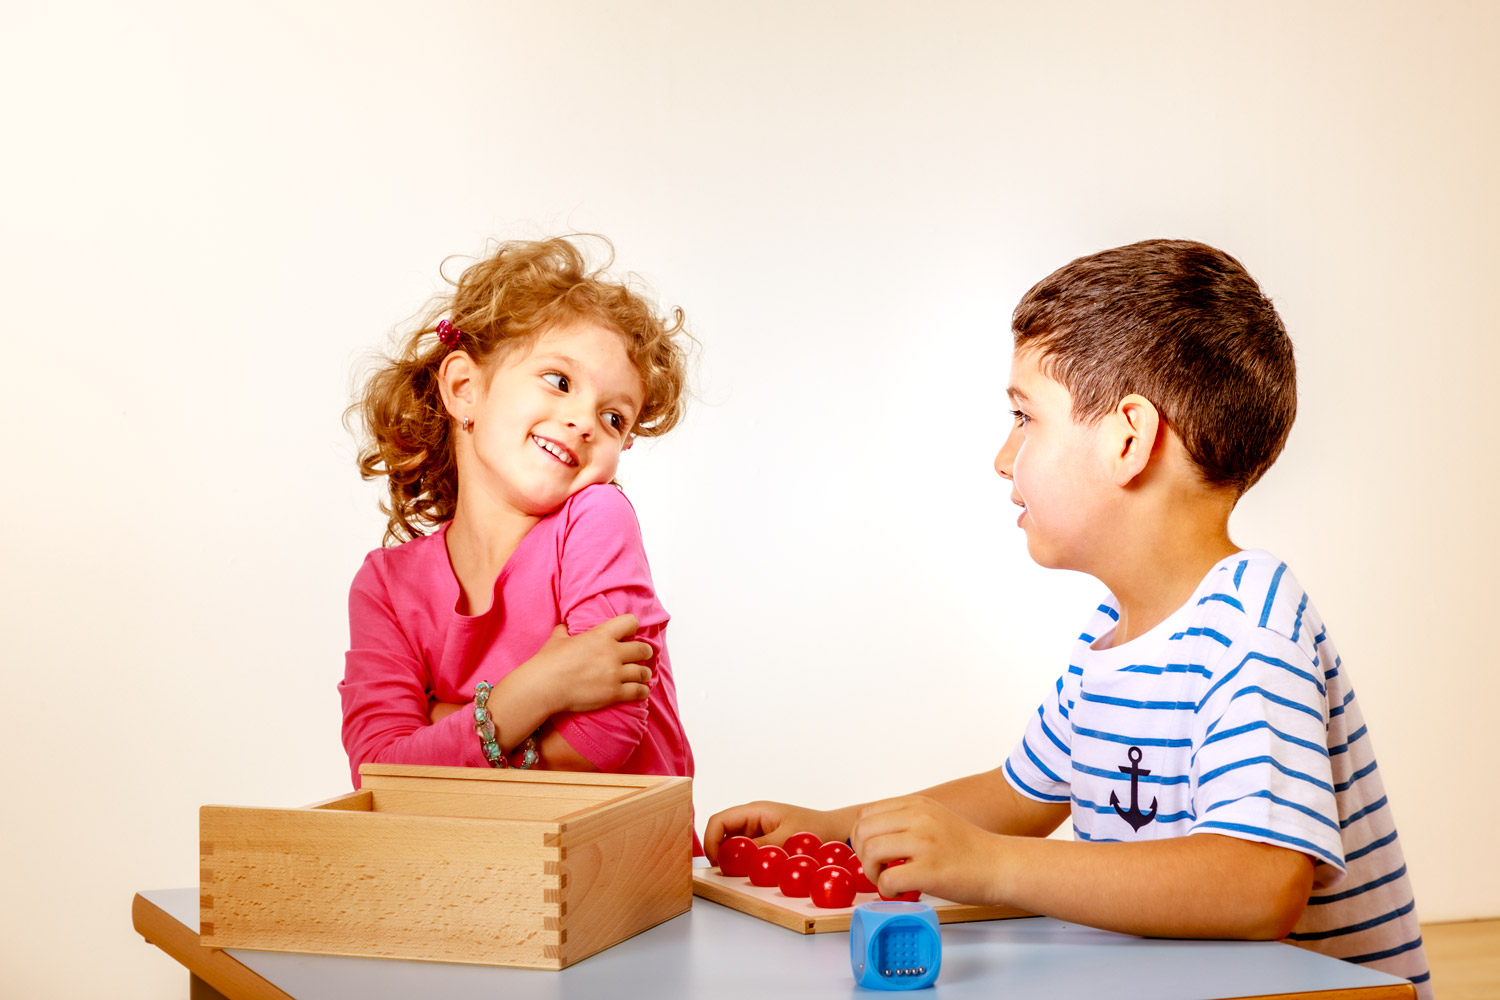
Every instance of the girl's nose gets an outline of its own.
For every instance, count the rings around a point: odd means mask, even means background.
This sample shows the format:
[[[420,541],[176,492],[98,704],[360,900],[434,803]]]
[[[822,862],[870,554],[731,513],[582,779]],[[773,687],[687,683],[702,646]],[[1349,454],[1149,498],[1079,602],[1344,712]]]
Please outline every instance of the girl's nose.
[[[565,412],[565,418],[569,429],[577,432],[585,440],[591,439],[597,422],[594,417],[595,405],[591,400],[581,399],[583,393],[577,393],[569,397],[569,406]]]

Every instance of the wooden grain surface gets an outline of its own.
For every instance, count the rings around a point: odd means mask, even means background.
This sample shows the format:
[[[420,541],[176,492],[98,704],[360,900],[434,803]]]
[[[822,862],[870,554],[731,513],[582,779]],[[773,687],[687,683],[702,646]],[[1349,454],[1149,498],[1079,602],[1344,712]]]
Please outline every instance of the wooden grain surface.
[[[615,804],[612,808],[563,822],[559,925],[562,930],[556,955],[562,968],[688,910],[692,904],[692,804],[690,783],[684,780],[641,790],[635,797]]]
[[[819,908],[806,899],[789,899],[776,888],[754,886],[745,878],[733,878],[722,875],[717,868],[700,868],[693,871],[693,890],[696,895],[803,934],[843,931],[849,930],[853,906],[842,908]],[[940,923],[950,923],[1032,916],[1029,912],[1006,906],[974,906],[925,895],[919,900],[935,908]],[[879,899],[875,892],[856,895],[855,905]]]
[[[200,811],[200,942],[206,946],[560,969],[691,907],[691,782],[688,778],[365,765],[362,790],[296,810],[206,806]]]
[[[1493,1000],[1500,997],[1500,920],[1485,920],[1422,924],[1424,946],[1432,973],[1435,994],[1443,1000]]]
[[[560,849],[543,843],[553,826],[533,823],[499,823],[475,819],[315,810],[283,810],[204,807],[201,811],[201,942],[208,946],[548,967],[544,949],[557,943],[557,932],[544,929],[544,918],[558,915],[556,902],[545,899],[545,889],[556,887]]]
[[[316,809],[353,811],[361,811],[366,812],[373,811],[373,794],[368,791],[354,791],[309,805],[305,808]]]
[[[373,794],[373,811],[558,822],[571,817],[584,815],[596,808],[643,793],[653,787],[636,782],[595,781],[586,783],[552,780],[554,773],[496,769],[488,780],[477,780],[465,774],[409,774],[365,773],[362,768],[362,789]],[[475,771],[479,769],[462,768],[440,770]],[[599,778],[615,778],[621,776],[595,775]]]
[[[205,947],[200,942],[199,935],[137,893],[132,902],[132,919],[134,928],[149,943],[155,945],[221,994],[241,1000],[294,1000],[286,994],[222,951]]]
[[[1415,1000],[1416,996],[1415,987],[1408,983],[1386,986],[1370,986],[1347,990],[1338,989],[1288,994],[1260,995],[1253,997],[1240,998],[1240,1000],[1310,1000],[1314,998],[1318,1000]]]

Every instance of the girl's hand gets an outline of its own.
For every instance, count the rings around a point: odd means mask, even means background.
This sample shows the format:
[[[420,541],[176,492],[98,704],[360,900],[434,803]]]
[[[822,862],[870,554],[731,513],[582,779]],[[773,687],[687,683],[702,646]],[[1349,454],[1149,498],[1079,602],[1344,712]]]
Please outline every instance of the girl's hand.
[[[609,620],[577,636],[569,636],[565,625],[558,625],[542,648],[515,672],[525,673],[547,692],[548,715],[558,712],[585,712],[621,702],[644,700],[649,694],[652,671],[638,662],[653,657],[654,651],[648,643],[630,641],[639,625],[633,615],[625,614]],[[464,706],[432,700],[429,704],[429,721],[434,725]]]
[[[916,890],[958,902],[977,904],[1001,903],[1006,838],[973,825],[934,799],[916,795],[870,803],[857,813],[850,839],[857,856],[885,896]],[[905,862],[890,868],[883,867],[897,861]]]
[[[813,832],[825,841],[843,841],[848,834],[848,816],[851,810],[819,811],[776,802],[757,801],[723,810],[710,817],[702,841],[710,864],[717,864],[719,846],[726,837],[739,835],[753,838],[758,845],[772,844],[781,845],[792,834],[803,831]]]
[[[638,626],[636,617],[625,613],[575,636],[569,636],[565,625],[558,625],[541,649],[522,666],[546,689],[553,712],[587,712],[621,702],[645,700],[649,696],[652,671],[643,662],[654,656],[654,649],[646,642],[632,641]]]

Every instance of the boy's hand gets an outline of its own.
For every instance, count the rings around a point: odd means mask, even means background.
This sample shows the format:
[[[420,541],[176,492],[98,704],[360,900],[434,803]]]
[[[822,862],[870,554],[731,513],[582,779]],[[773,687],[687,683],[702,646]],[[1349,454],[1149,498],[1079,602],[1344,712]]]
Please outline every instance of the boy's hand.
[[[565,625],[558,625],[541,649],[523,665],[547,691],[547,700],[554,711],[587,712],[621,702],[641,701],[649,696],[652,671],[642,663],[654,655],[654,649],[646,642],[632,641],[638,627],[636,616],[625,614],[611,619],[575,636],[569,636]]]
[[[717,865],[719,846],[729,836],[740,835],[750,837],[759,845],[772,844],[781,845],[789,835],[806,830],[813,832],[825,841],[843,841],[847,835],[848,825],[847,810],[819,811],[771,801],[756,801],[724,810],[710,817],[703,840],[706,855],[711,864]]]
[[[986,904],[1003,902],[999,888],[1001,868],[1005,860],[1004,837],[976,827],[930,797],[917,795],[875,802],[859,810],[849,838],[858,857],[885,897],[913,890],[929,893],[955,902]],[[905,863],[889,868],[883,867],[904,859]]]

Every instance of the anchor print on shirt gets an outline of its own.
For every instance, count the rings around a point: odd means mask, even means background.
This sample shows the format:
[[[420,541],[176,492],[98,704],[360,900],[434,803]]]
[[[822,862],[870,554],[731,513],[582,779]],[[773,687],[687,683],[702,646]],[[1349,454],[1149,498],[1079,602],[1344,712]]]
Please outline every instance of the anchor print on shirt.
[[[1130,775],[1131,781],[1131,798],[1129,810],[1122,809],[1117,794],[1111,791],[1110,802],[1118,814],[1137,832],[1155,819],[1157,812],[1157,800],[1154,796],[1148,813],[1142,813],[1139,808],[1138,785],[1141,776],[1150,775],[1152,771],[1138,767],[1143,756],[1140,747],[1131,746],[1128,752],[1130,766],[1119,766],[1119,770]]]

